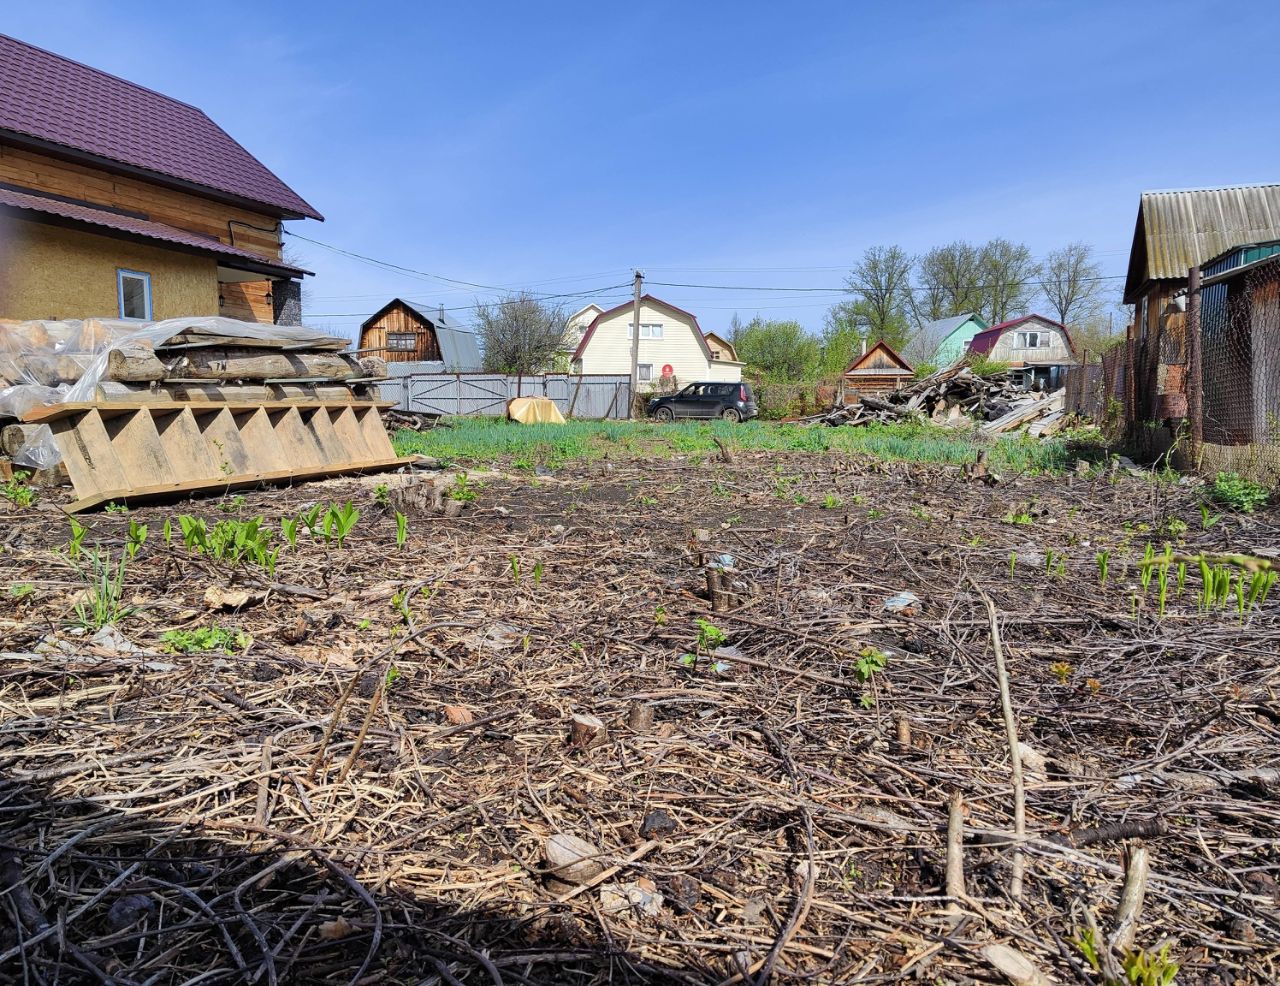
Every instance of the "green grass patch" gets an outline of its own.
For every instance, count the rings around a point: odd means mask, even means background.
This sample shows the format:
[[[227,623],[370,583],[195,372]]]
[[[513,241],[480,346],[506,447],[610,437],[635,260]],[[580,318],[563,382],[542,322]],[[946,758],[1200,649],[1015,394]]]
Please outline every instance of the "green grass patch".
[[[715,421],[661,425],[647,422],[592,421],[523,425],[492,418],[453,418],[452,426],[421,433],[410,430],[399,430],[392,439],[398,455],[423,454],[451,463],[494,464],[507,460],[529,469],[531,462],[553,467],[567,463],[613,457],[713,454],[718,451],[713,438],[719,438],[738,450],[755,451],[864,453],[885,460],[958,465],[975,461],[980,451],[987,448],[989,465],[998,472],[1052,472],[1066,469],[1072,459],[1065,441],[1058,439],[1002,438],[988,445],[966,434],[922,423],[912,423],[831,428],[754,421],[743,424]]]

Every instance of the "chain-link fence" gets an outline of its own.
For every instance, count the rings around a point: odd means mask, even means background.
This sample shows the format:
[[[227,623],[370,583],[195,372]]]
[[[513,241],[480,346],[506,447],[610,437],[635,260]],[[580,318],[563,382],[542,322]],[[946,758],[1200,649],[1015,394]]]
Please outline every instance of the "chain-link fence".
[[[1178,465],[1211,476],[1219,472],[1234,472],[1270,485],[1280,485],[1280,256],[1208,275],[1186,311],[1173,307],[1161,314],[1155,331],[1138,340],[1131,330],[1126,340],[1103,353],[1100,363],[1073,367],[1067,378],[1066,406],[1069,412],[1095,423],[1115,439],[1123,438],[1135,453],[1152,459],[1169,451]]]
[[[1199,322],[1201,346],[1202,446],[1194,451],[1198,463],[1204,472],[1233,471],[1270,483],[1280,481],[1280,259],[1208,277],[1200,294]],[[1196,379],[1187,380],[1193,409]]]

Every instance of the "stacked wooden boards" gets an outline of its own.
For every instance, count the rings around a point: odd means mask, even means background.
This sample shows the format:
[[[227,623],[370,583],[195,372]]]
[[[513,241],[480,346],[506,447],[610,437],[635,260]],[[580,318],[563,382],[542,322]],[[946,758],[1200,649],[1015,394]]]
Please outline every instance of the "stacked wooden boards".
[[[396,456],[378,412],[387,405],[377,399],[376,381],[385,377],[385,364],[342,352],[346,339],[258,325],[242,335],[221,318],[208,326],[188,326],[170,336],[130,340],[95,357],[96,377],[81,378],[67,401],[27,412],[24,423],[48,424],[78,498],[67,508],[74,512],[108,503],[170,498],[201,491],[222,491],[256,485],[394,468],[412,461]]]

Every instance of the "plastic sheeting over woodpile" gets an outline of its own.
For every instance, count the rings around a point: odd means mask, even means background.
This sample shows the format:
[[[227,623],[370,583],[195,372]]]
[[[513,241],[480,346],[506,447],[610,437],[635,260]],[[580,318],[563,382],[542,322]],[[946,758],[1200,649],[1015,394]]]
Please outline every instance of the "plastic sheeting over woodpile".
[[[5,323],[0,354],[0,414],[23,422],[4,427],[4,444],[16,465],[41,470],[64,467],[79,498],[69,509],[84,509],[112,500],[165,498],[194,492],[389,468],[408,461],[396,457],[378,415],[377,382],[386,376],[385,362],[346,352],[350,341],[306,328],[242,322],[220,317],[196,317],[150,322],[111,320]]]
[[[509,419],[523,424],[542,423],[564,423],[565,419],[553,401],[544,397],[519,397],[510,400],[507,405],[507,415]]]

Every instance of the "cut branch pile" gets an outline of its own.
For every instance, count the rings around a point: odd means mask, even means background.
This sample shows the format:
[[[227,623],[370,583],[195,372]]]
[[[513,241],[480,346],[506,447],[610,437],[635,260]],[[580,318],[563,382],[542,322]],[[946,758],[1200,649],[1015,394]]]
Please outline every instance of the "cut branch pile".
[[[806,421],[831,426],[854,425],[925,419],[937,424],[952,425],[975,420],[986,423],[982,430],[988,434],[998,434],[1036,421],[1035,435],[1046,435],[1058,430],[1065,421],[1063,390],[1048,396],[1024,390],[1012,382],[1008,370],[979,376],[968,365],[958,365],[913,382],[883,397],[861,396],[824,414],[811,417]]]

